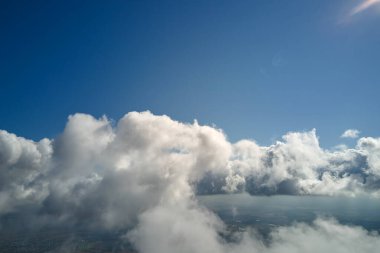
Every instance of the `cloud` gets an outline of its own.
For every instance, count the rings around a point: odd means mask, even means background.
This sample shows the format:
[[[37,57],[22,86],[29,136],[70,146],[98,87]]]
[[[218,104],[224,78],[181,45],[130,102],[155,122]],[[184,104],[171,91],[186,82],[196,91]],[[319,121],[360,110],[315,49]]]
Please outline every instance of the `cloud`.
[[[341,138],[354,138],[352,139],[358,138],[358,137],[360,133],[360,131],[355,129],[349,129],[345,131],[341,136]]]
[[[164,198],[175,198],[193,194],[194,188],[197,193],[224,193],[246,191],[252,194],[315,194],[336,195],[379,194],[380,166],[380,138],[360,138],[356,147],[352,150],[346,147],[336,150],[325,150],[320,147],[318,138],[314,129],[308,132],[289,132],[272,146],[260,146],[250,140],[242,140],[236,143],[230,143],[222,131],[208,126],[201,126],[197,123],[187,124],[175,121],[166,116],[155,116],[148,112],[139,113],[132,112],[124,116],[113,128],[106,117],[96,119],[89,115],[77,114],[70,116],[63,133],[54,140],[43,139],[37,143],[4,131],[0,131],[0,214],[16,211],[27,205],[41,214],[58,215],[67,220],[75,221],[77,216],[86,215],[87,219],[96,218],[106,227],[123,226],[134,221],[137,212],[145,209]],[[347,130],[350,137],[358,133],[354,130]]]
[[[380,0],[363,0],[362,3],[353,8],[350,13],[350,16],[353,16],[362,12],[380,3]]]
[[[378,234],[369,232],[359,227],[342,225],[332,219],[321,219],[319,218],[310,225],[302,223],[299,223],[289,227],[280,227],[271,233],[271,243],[260,252],[283,253],[290,253],[307,252],[314,253],[325,252],[333,249],[334,252],[374,252],[380,246],[380,242]]]
[[[301,252],[305,247],[306,238],[296,244],[295,238],[303,231],[316,241],[324,239],[323,234],[346,232],[352,237],[347,243],[354,242],[353,237],[378,246],[378,237],[356,227],[347,227],[331,221],[317,221],[312,225],[297,225],[277,230],[272,233],[273,241],[269,246],[254,236],[253,232],[236,235],[237,244],[224,241],[223,234],[228,233],[222,221],[213,213],[199,206],[195,194],[245,192],[256,195],[270,194],[341,195],[354,196],[364,194],[380,197],[380,138],[367,137],[359,139],[354,149],[343,147],[337,150],[326,150],[320,147],[315,129],[305,132],[289,132],[273,145],[261,146],[251,140],[242,140],[236,143],[229,142],[223,131],[212,127],[175,121],[166,116],[157,116],[147,112],[130,112],[120,119],[114,127],[106,117],[98,119],[86,114],[77,114],[70,116],[63,133],[53,140],[46,139],[36,142],[0,130],[0,229],[14,229],[27,226],[31,229],[44,226],[83,227],[98,230],[119,231],[128,230],[125,237],[132,242],[142,252],[246,252],[251,247],[258,252],[283,252],[276,243],[282,242],[290,252]],[[346,246],[346,240],[336,236],[325,244],[337,248],[337,252],[349,252],[360,245]],[[15,215],[18,223],[7,227],[2,222],[9,215]]]
[[[49,194],[45,183],[38,180],[39,176],[48,170],[51,157],[53,151],[51,145],[51,141],[47,139],[43,139],[38,142],[33,142],[9,133],[0,129],[0,215],[12,211],[20,205],[28,203],[31,204],[40,202]]]
[[[370,252],[376,252],[380,245],[380,238],[377,232],[370,232],[358,226],[350,226],[339,224],[335,219],[318,218],[312,224],[296,223],[290,226],[277,227],[271,231],[265,241],[255,229],[249,229],[245,232],[227,232],[220,221],[213,214],[204,210],[193,208],[166,208],[160,207],[141,215],[139,224],[136,229],[125,236],[133,242],[139,252],[146,253],[168,253],[181,252],[192,253],[196,252],[217,253],[225,253],[229,252],[244,253],[258,252],[263,253],[299,253],[303,252],[318,253],[330,251],[345,253]],[[225,240],[227,236],[231,240]]]

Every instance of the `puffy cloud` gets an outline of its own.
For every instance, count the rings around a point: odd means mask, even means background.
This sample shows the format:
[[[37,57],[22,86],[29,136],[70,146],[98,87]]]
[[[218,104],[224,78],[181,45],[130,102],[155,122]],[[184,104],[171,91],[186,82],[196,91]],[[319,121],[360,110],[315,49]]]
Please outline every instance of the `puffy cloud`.
[[[315,129],[308,132],[289,132],[282,139],[269,146],[260,146],[250,140],[242,140],[236,143],[229,143],[222,130],[207,126],[200,126],[197,122],[186,124],[175,121],[166,116],[155,116],[148,112],[132,112],[125,115],[113,128],[106,117],[96,119],[89,115],[77,114],[70,116],[63,133],[54,140],[43,139],[39,143],[27,140],[4,131],[0,132],[0,160],[1,172],[0,212],[4,213],[12,210],[14,206],[33,203],[40,213],[60,215],[67,220],[85,214],[89,217],[99,217],[102,224],[106,226],[126,225],[121,220],[131,222],[135,219],[136,213],[149,207],[163,198],[180,198],[186,195],[192,195],[195,187],[197,194],[247,191],[251,194],[324,194],[328,195],[345,194],[352,195],[364,193],[379,194],[380,160],[379,138],[360,138],[355,149],[345,147],[335,150],[325,150],[320,147]],[[85,208],[83,202],[88,206],[96,205],[96,208]]]
[[[360,239],[378,243],[377,237],[357,228],[346,227],[330,221],[318,221],[312,225],[297,225],[272,232],[273,241],[269,246],[264,244],[251,233],[236,235],[237,244],[227,242],[222,235],[226,232],[223,223],[211,212],[199,206],[195,198],[197,194],[247,191],[251,194],[301,194],[350,195],[365,194],[380,195],[380,139],[369,137],[359,139],[356,147],[352,149],[345,147],[333,150],[326,150],[320,147],[315,129],[307,132],[291,132],[284,135],[281,140],[269,146],[261,146],[250,140],[242,140],[236,143],[230,143],[221,129],[199,125],[196,121],[192,124],[177,122],[166,116],[156,116],[148,112],[132,112],[125,115],[114,127],[106,117],[98,119],[86,114],[77,114],[70,116],[63,133],[54,140],[45,139],[35,142],[0,130],[0,217],[9,214],[18,215],[22,223],[38,226],[49,224],[71,226],[82,225],[96,229],[117,230],[130,229],[126,236],[142,252],[244,252],[250,247],[258,252],[280,252],[276,242],[287,241],[286,247],[295,252],[303,250],[303,243],[296,244],[290,235],[298,236],[297,231],[304,231],[316,240],[322,240],[323,223],[334,231],[350,231]],[[289,233],[283,233],[284,229],[289,229]],[[336,242],[330,245],[338,247]]]
[[[246,252],[291,253],[305,252],[318,253],[334,250],[332,251],[341,253],[368,252],[375,252],[380,245],[379,235],[375,232],[368,232],[360,227],[343,225],[332,219],[324,219],[318,218],[312,224],[298,223],[288,227],[280,227],[272,231],[270,235],[270,241],[268,245],[263,246],[257,238],[245,235],[241,243],[236,246],[235,252]]]
[[[52,150],[51,142],[47,139],[43,139],[37,143],[14,135],[0,129],[0,214],[12,211],[23,203],[27,203],[31,204],[40,203],[48,195],[47,186],[47,182],[38,180],[49,168],[51,158]]]
[[[226,186],[243,184],[246,191],[252,194],[297,194],[352,195],[368,193],[375,195],[379,194],[378,156],[379,152],[377,145],[378,139],[372,138],[360,138],[355,149],[343,148],[336,150],[325,150],[321,148],[314,129],[309,132],[299,133],[289,133],[283,136],[282,140],[268,147],[260,147],[252,141],[243,140],[233,145],[233,154],[229,163],[229,173],[226,177]],[[226,187],[223,189],[234,189],[234,187]]]
[[[358,138],[358,137],[360,133],[360,131],[355,129],[349,129],[345,131],[341,136],[341,138],[354,138],[352,139]]]
[[[380,138],[374,138],[368,137],[366,138],[361,138],[358,142],[358,149],[365,155],[367,164],[368,164],[368,171],[365,171],[369,174],[373,174],[377,177],[380,177]]]
[[[380,245],[380,237],[377,232],[370,232],[358,226],[351,226],[339,224],[335,219],[317,218],[312,224],[302,223],[296,223],[292,225],[274,228],[265,240],[256,230],[251,228],[244,232],[229,232],[223,227],[223,223],[211,213],[198,207],[164,207],[160,206],[141,214],[138,227],[125,236],[134,243],[138,251],[144,253],[162,253],[187,252],[191,253],[198,252],[223,253],[231,252],[242,253],[299,253],[304,252],[319,253],[330,251],[345,253],[357,253],[376,252]]]
[[[208,126],[201,126],[196,122],[192,124],[185,124],[174,121],[166,116],[156,116],[148,112],[139,113],[131,112],[123,117],[114,129],[106,117],[96,119],[89,115],[81,114],[70,116],[63,132],[56,140],[49,141],[45,139],[37,143],[16,136],[3,131],[0,136],[0,170],[2,183],[0,195],[0,213],[22,212],[26,206],[33,205],[32,209],[42,217],[58,217],[58,221],[68,224],[87,223],[111,229],[117,227],[128,227],[136,221],[137,214],[165,200],[171,201],[193,195],[192,184],[200,180],[208,171],[219,172],[226,170],[232,148],[222,131]],[[15,205],[21,207],[17,210],[12,210]]]
[[[200,209],[193,201],[189,200],[188,203],[181,201],[176,203],[176,205],[166,204],[158,206],[144,213],[139,216],[139,225],[125,236],[134,243],[140,252],[148,253],[153,252],[157,253],[164,252],[205,252],[212,253],[223,252],[222,238],[217,233],[223,230],[223,224],[215,215],[204,209]]]

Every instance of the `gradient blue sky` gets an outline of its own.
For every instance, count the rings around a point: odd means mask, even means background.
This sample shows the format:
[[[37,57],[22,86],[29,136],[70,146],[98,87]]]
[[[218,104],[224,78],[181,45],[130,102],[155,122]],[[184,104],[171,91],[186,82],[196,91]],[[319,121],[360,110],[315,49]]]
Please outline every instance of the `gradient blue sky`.
[[[104,114],[116,120],[129,111],[151,110],[154,114],[166,114],[177,120],[191,122],[196,118],[202,124],[214,124],[224,130],[232,141],[244,138],[253,138],[261,144],[268,144],[288,131],[317,130],[322,146],[329,147],[344,141],[338,137],[348,128],[358,128],[364,136],[379,136],[380,127],[380,13],[376,5],[365,9],[354,9],[364,1],[356,0],[315,0],[205,1],[183,1],[110,1],[106,4],[102,1],[2,1],[0,7],[0,128],[21,136],[37,140],[43,137],[53,137],[62,131],[68,115],[78,112],[90,113],[97,117]]]

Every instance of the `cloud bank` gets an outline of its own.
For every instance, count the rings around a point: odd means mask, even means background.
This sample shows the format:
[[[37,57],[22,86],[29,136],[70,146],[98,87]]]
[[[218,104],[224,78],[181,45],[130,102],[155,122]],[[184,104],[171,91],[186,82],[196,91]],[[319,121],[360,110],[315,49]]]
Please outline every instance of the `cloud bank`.
[[[140,252],[152,253],[157,252],[189,252],[224,253],[230,252],[243,253],[301,253],[305,252],[316,253],[328,252],[332,251],[342,253],[363,253],[376,252],[380,245],[379,233],[369,232],[359,227],[342,225],[331,219],[324,219],[318,218],[312,224],[298,223],[288,227],[280,227],[275,229],[270,233],[268,242],[266,242],[253,230],[234,235],[234,242],[228,242],[221,240],[218,235],[217,224],[213,223],[212,218],[206,214],[200,212],[191,213],[187,210],[183,213],[175,213],[171,210],[157,210],[142,216],[141,222],[136,230],[130,236]]]
[[[321,149],[315,129],[308,132],[289,132],[271,146],[261,146],[251,140],[242,140],[236,143],[230,143],[222,130],[211,127],[177,122],[166,116],[156,116],[148,112],[133,112],[126,114],[114,127],[106,117],[98,119],[86,114],[71,115],[62,134],[54,140],[45,139],[35,142],[0,130],[0,218],[12,214],[17,214],[23,223],[33,228],[50,224],[70,226],[85,226],[93,228],[110,230],[127,229],[124,239],[131,241],[140,252],[305,252],[323,252],[329,247],[336,247],[335,252],[372,252],[379,247],[379,236],[357,227],[343,226],[332,220],[317,219],[313,225],[300,224],[277,229],[271,233],[271,242],[267,245],[251,231],[235,235],[236,243],[226,242],[221,235],[226,232],[223,222],[214,214],[198,205],[195,195],[199,194],[247,192],[253,195],[288,194],[299,195],[345,195],[354,196],[364,194],[380,197],[380,138],[366,137],[358,139],[355,149],[346,148],[336,151]],[[353,241],[366,242],[359,245]]]

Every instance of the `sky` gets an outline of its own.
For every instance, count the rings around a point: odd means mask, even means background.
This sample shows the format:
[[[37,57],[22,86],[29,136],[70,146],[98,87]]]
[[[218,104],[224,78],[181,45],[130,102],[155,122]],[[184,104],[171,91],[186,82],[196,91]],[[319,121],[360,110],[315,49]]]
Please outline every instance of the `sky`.
[[[98,1],[1,1],[0,8],[0,238],[0,251],[26,250],[28,240],[34,243],[28,250],[38,252],[78,252],[77,248],[90,251],[91,238],[99,237],[107,244],[122,244],[120,250],[144,253],[253,253],[292,253],[311,252],[364,253],[375,252],[380,248],[379,219],[370,220],[362,211],[356,220],[342,219],[346,210],[339,203],[353,203],[374,213],[380,196],[379,80],[380,50],[380,0],[206,1],[113,1],[107,4]],[[228,208],[233,216],[243,210],[234,201],[242,195],[253,203],[249,218],[260,222],[258,210],[266,210],[265,232],[251,223],[230,222],[199,200],[205,195],[212,200],[217,195],[226,197],[221,203],[222,209]],[[292,208],[293,199],[301,208],[311,201],[316,205],[309,207],[310,219],[304,221],[302,212],[283,215],[281,202]],[[318,216],[324,198],[333,212]],[[280,222],[292,218],[292,224]]]
[[[322,146],[331,147],[345,141],[340,137],[346,129],[358,129],[362,136],[378,136],[380,121],[378,114],[380,106],[379,94],[380,38],[378,1],[330,0],[310,1],[299,0],[287,1],[163,1],[113,1],[106,5],[99,1],[1,1],[0,10],[0,128],[34,140],[57,136],[62,130],[68,116],[78,112],[87,113],[99,118],[103,115],[116,120],[128,112],[149,110],[158,115],[164,114],[181,121],[192,122],[196,118],[201,124],[215,125],[225,131],[232,142],[249,137],[264,145],[270,144],[289,131],[308,131],[316,127]]]

